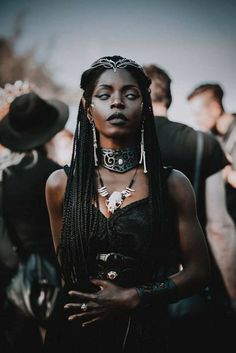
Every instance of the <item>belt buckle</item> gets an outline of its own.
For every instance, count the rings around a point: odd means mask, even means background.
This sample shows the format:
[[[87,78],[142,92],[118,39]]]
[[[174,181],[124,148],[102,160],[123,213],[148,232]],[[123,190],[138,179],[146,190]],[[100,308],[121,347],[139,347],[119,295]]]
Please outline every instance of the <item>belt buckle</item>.
[[[98,259],[104,262],[107,262],[109,257],[112,255],[114,255],[114,252],[110,252],[112,253],[107,253],[99,254],[97,255]]]

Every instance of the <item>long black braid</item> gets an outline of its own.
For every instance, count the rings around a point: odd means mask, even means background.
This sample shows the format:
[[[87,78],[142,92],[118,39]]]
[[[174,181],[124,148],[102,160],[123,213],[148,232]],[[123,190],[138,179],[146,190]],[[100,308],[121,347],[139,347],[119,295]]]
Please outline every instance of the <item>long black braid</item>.
[[[65,196],[63,215],[63,223],[61,240],[60,255],[63,275],[66,283],[70,285],[78,283],[78,279],[81,284],[87,281],[88,275],[87,261],[88,251],[88,241],[91,235],[95,233],[98,222],[98,218],[93,211],[93,203],[97,201],[97,196],[95,184],[94,169],[92,131],[83,106],[81,101],[79,109],[71,162]]]
[[[99,225],[99,219],[98,212],[94,212],[94,204],[98,205],[98,200],[93,151],[93,143],[92,130],[88,119],[86,115],[87,109],[91,102],[92,95],[97,81],[100,76],[107,68],[103,66],[88,69],[84,72],[81,78],[81,87],[84,91],[84,105],[81,100],[79,109],[71,162],[65,196],[63,215],[63,224],[61,238],[60,257],[62,266],[62,270],[65,281],[68,285],[79,284],[81,286],[88,281],[89,275],[89,269],[87,263],[89,251],[89,241],[91,237],[95,236]],[[151,218],[153,221],[153,229],[159,229],[157,242],[161,245],[165,232],[165,224],[166,220],[164,179],[163,167],[155,129],[149,89],[150,81],[144,73],[142,69],[129,65],[124,68],[130,72],[137,81],[142,92],[145,135],[145,146],[149,181]],[[116,61],[123,58],[116,56],[112,57],[105,57]]]

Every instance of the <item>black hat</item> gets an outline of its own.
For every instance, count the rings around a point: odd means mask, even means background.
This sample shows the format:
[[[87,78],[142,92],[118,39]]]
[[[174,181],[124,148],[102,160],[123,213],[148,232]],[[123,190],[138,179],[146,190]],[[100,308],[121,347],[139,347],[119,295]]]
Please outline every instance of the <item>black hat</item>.
[[[69,116],[69,110],[67,105],[60,101],[52,99],[48,100],[41,99],[36,93],[32,92],[31,93],[25,94],[18,97],[11,103],[8,114],[0,121],[0,144],[8,148],[13,151],[20,152],[31,150],[42,145],[48,141],[58,132],[64,128]]]

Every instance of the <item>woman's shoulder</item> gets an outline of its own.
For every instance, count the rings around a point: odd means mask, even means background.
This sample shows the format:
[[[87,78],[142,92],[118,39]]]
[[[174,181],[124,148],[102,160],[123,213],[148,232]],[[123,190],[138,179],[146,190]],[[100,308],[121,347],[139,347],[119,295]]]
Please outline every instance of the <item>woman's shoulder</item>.
[[[67,181],[67,176],[64,169],[62,168],[52,172],[49,176],[46,183],[46,189],[47,191],[60,192],[60,191],[64,192],[65,190],[66,185]]]
[[[168,176],[167,181],[167,185],[169,194],[171,198],[179,203],[180,202],[188,197],[193,195],[193,189],[192,185],[190,181],[186,175],[180,171],[176,169],[171,169]]]
[[[191,183],[186,175],[181,171],[177,169],[168,167],[164,169],[166,169],[166,173],[168,173],[168,181],[171,182],[182,182]]]

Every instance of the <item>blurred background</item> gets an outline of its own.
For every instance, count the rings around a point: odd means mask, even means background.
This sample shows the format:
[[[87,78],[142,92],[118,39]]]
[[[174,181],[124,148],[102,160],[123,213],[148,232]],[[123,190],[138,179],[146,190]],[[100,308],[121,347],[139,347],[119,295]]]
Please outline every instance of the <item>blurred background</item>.
[[[57,97],[70,105],[70,118],[67,127],[73,131],[81,92],[79,86],[81,73],[95,60],[101,56],[118,54],[135,60],[142,64],[157,64],[167,71],[172,79],[173,104],[170,110],[170,119],[194,125],[186,100],[187,95],[193,87],[206,81],[220,82],[225,91],[225,110],[236,111],[236,72],[235,68],[236,58],[236,2],[232,0],[224,1],[217,0],[213,1],[163,0],[121,0],[117,1],[107,0],[92,1],[84,0],[39,0],[2,0],[0,6],[0,87],[20,79],[26,79],[34,84],[39,94],[46,98]]]

